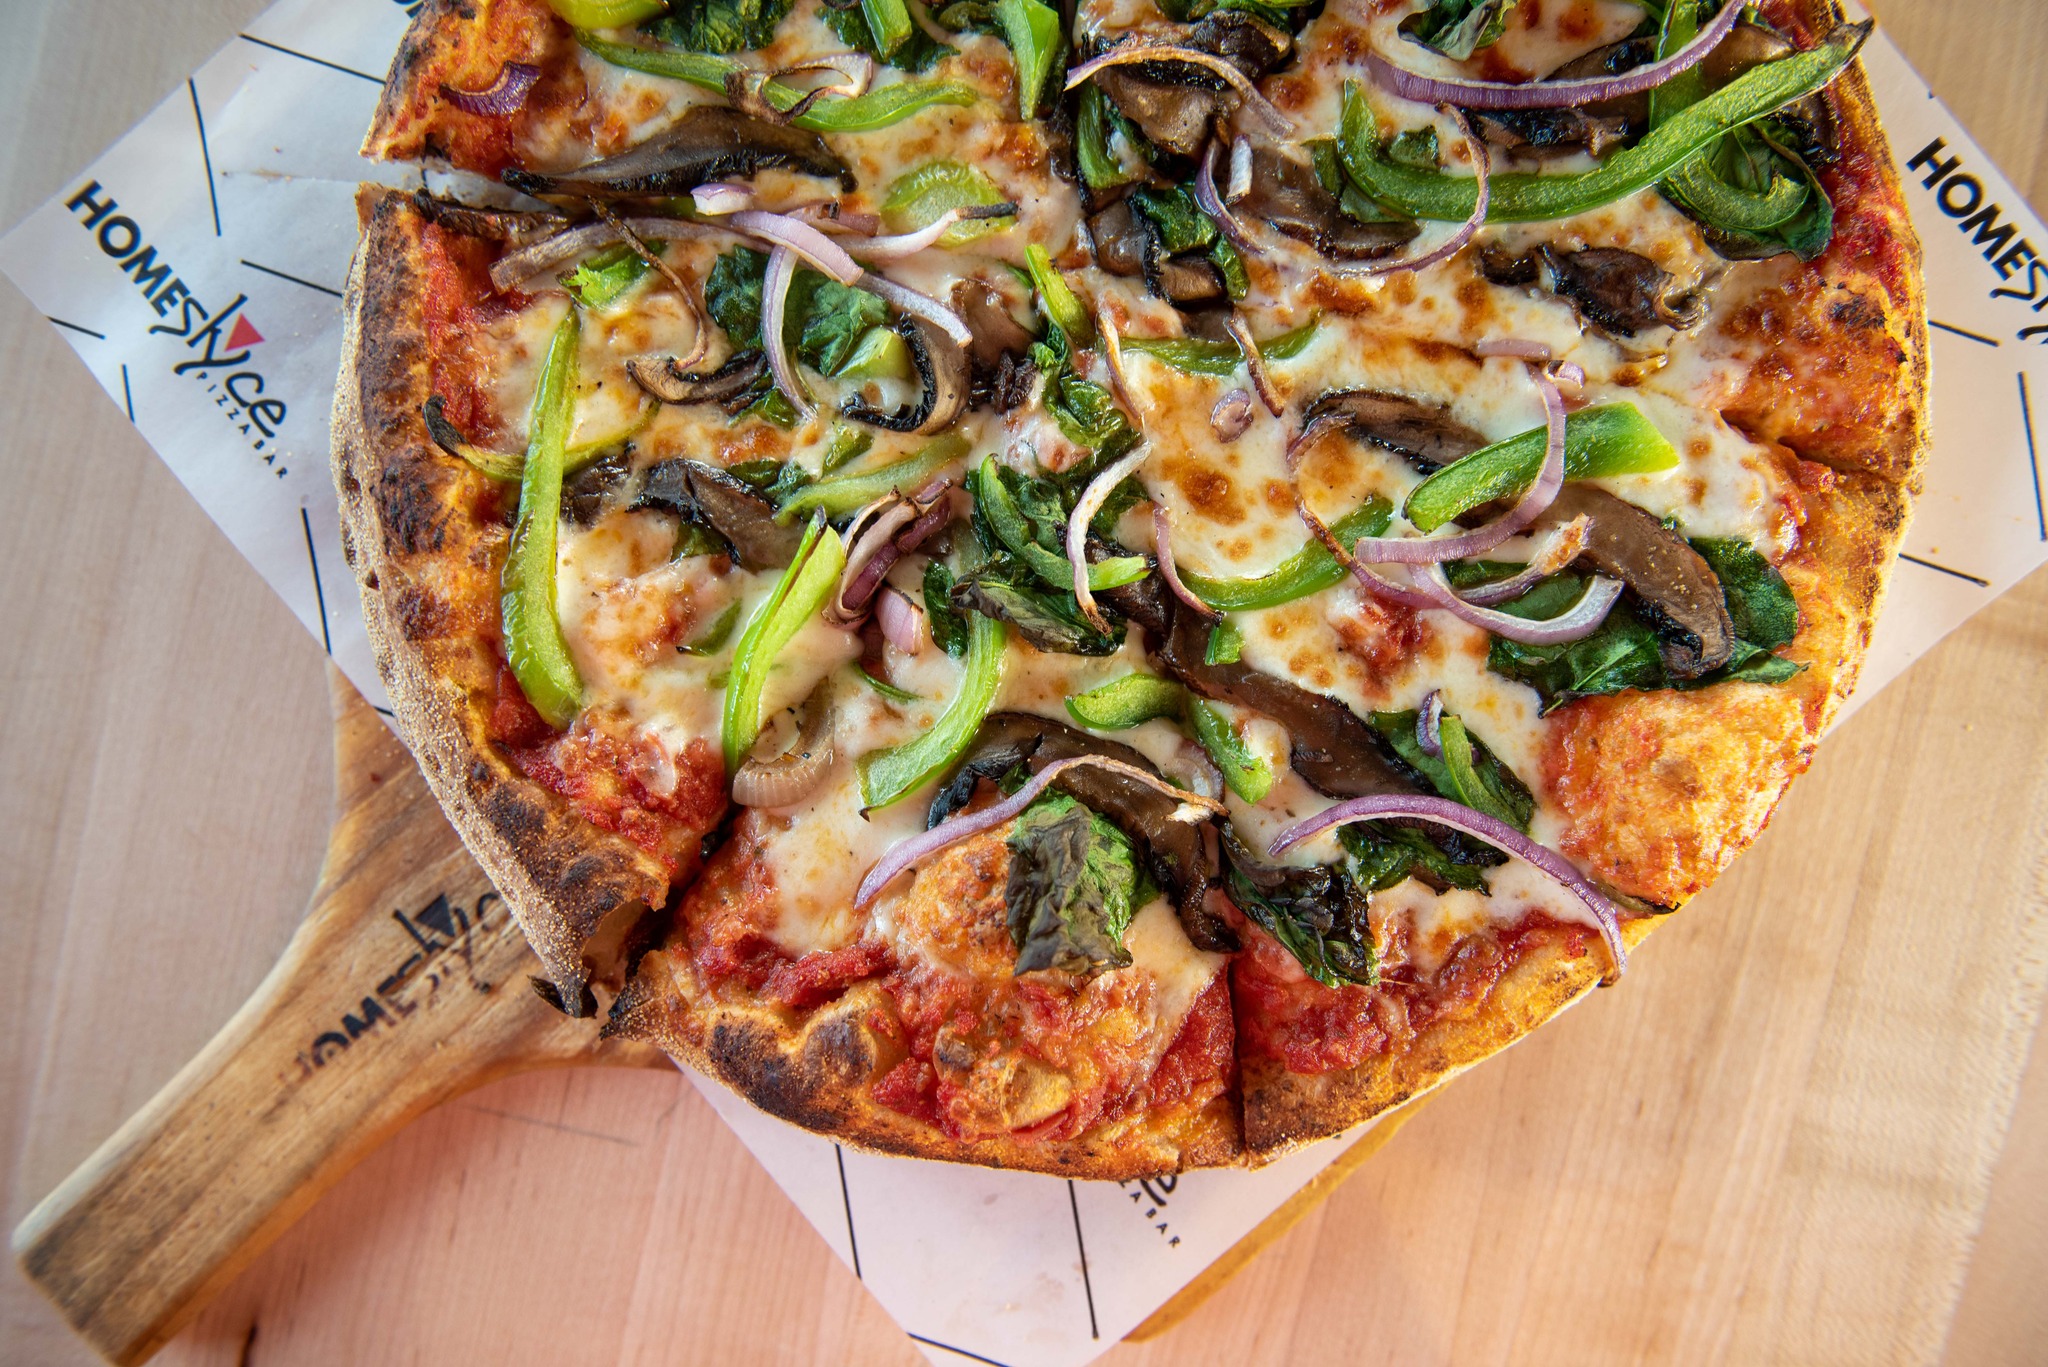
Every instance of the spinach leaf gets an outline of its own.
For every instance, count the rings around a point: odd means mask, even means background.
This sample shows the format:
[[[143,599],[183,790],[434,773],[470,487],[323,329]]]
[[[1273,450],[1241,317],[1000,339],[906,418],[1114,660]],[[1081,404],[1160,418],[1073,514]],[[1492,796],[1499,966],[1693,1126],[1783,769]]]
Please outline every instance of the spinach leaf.
[[[575,270],[561,279],[565,289],[585,308],[602,308],[615,301],[643,277],[651,267],[630,245],[622,244],[595,254],[579,263]],[[661,251],[661,246],[653,246],[650,250]]]
[[[1404,763],[1424,776],[1441,796],[1487,814],[1526,832],[1534,811],[1534,797],[1513,771],[1475,736],[1471,735],[1458,716],[1445,712],[1440,721],[1441,756],[1431,756],[1423,751],[1416,733],[1417,711],[1373,712],[1368,720]]]
[[[706,278],[704,288],[705,307],[711,318],[727,334],[736,352],[760,347],[760,323],[767,254],[749,248],[737,247],[720,254]]]
[[[934,559],[927,564],[923,580],[923,595],[933,639],[945,653],[957,659],[964,657],[968,647],[969,635],[968,625],[962,612],[953,606],[950,596],[954,585],[953,574],[944,562]]]
[[[1063,594],[1047,591],[1037,576],[1016,559],[1001,553],[961,579],[952,588],[949,599],[955,608],[970,610],[1013,625],[1026,642],[1040,650],[1087,656],[1113,655],[1122,645],[1126,628],[1115,622],[1110,633],[1099,632],[1082,616],[1071,592]]]
[[[1379,979],[1377,953],[1368,918],[1369,890],[1340,867],[1297,868],[1268,866],[1258,863],[1227,825],[1222,836],[1228,864],[1227,881],[1232,901],[1253,921],[1287,947],[1310,976],[1327,986],[1375,985]]]
[[[1339,841],[1351,858],[1349,874],[1362,890],[1369,892],[1390,888],[1412,876],[1430,884],[1484,892],[1483,864],[1470,858],[1475,849],[1467,842],[1451,850],[1439,847],[1422,830],[1378,820],[1349,824],[1339,829]]]
[[[792,282],[785,324],[792,318],[799,320],[795,351],[801,361],[821,373],[834,374],[845,364],[864,333],[886,321],[888,308],[879,297],[858,288],[843,285],[820,273],[806,269],[797,272]]]
[[[851,3],[842,7],[828,0],[821,6],[820,17],[842,42],[885,63],[913,73],[922,73],[957,50],[933,38],[913,19],[907,36],[890,53],[878,43],[861,4]]]
[[[1824,253],[1832,237],[1833,211],[1830,199],[1806,161],[1789,149],[1789,131],[1766,120],[1724,135],[1712,148],[1667,178],[1659,188],[1676,207],[1700,224],[1713,250],[1727,259],[1752,260],[1790,253],[1807,262]],[[1792,200],[1798,207],[1775,222],[1761,223],[1743,218],[1740,211],[1779,201],[1784,192],[1796,187],[1800,193]]]
[[[1043,403],[1065,436],[1095,453],[1096,462],[1087,463],[1092,470],[1122,457],[1140,440],[1108,389],[1078,376],[1072,368],[1069,344],[1063,331],[1053,327],[1045,340],[1031,346],[1032,361],[1046,377]]]
[[[669,13],[642,24],[641,30],[665,44],[692,52],[726,54],[763,48],[773,40],[775,29],[793,6],[793,0],[670,0]]]
[[[1789,644],[1796,636],[1799,622],[1797,605],[1783,576],[1756,549],[1737,539],[1697,538],[1690,543],[1719,578],[1736,635],[1746,642],[1767,652]]]
[[[1066,794],[1050,793],[1028,807],[1016,822],[1007,840],[1011,861],[1006,888],[1008,927],[1017,952],[1015,974],[1051,969],[1083,975],[1132,963],[1123,938],[1137,910],[1156,894],[1143,874],[1130,841],[1115,825]]]
[[[1433,0],[1428,8],[1403,20],[1399,27],[1403,35],[1454,60],[1464,60],[1498,40],[1504,32],[1506,15],[1514,8],[1516,0]]]

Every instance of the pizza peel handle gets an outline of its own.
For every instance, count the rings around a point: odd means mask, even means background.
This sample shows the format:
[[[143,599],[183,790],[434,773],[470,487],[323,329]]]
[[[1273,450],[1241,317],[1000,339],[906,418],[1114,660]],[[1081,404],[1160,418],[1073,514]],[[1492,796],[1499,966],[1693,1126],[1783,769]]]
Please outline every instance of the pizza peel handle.
[[[439,1102],[511,1071],[584,1062],[667,1065],[656,1052],[633,1045],[595,1045],[591,1023],[568,1020],[539,1003],[526,985],[539,966],[501,902],[443,817],[408,755],[341,675],[334,673],[337,815],[323,867],[305,919],[270,975],[206,1048],[20,1224],[12,1242],[25,1272],[95,1349],[113,1363],[139,1363],[152,1355],[327,1188],[385,1138]]]

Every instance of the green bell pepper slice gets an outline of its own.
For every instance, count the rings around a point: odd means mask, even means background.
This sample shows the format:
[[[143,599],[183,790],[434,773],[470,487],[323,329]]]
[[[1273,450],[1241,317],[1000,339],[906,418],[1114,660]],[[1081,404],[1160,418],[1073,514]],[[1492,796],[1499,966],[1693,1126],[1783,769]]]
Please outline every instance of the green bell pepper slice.
[[[1053,264],[1044,247],[1034,243],[1026,247],[1026,268],[1046,316],[1072,339],[1085,341],[1092,337],[1093,329],[1085,309]]]
[[[1218,767],[1228,788],[1246,802],[1258,803],[1270,792],[1274,779],[1271,767],[1248,747],[1220,711],[1202,700],[1191,700],[1188,710],[1189,720],[1198,742]]]
[[[724,699],[721,736],[727,772],[737,771],[758,739],[762,724],[761,699],[778,655],[803,626],[820,611],[836,587],[845,563],[845,548],[821,512],[813,518],[794,556],[769,597],[749,621],[735,649]]]
[[[970,476],[975,504],[1002,545],[1051,586],[1071,591],[1073,580],[1072,560],[1039,544],[1021,510],[1001,480],[994,457],[990,455]],[[1139,581],[1150,571],[1143,556],[1121,556],[1090,563],[1087,582],[1091,591],[1104,591]]]
[[[1633,145],[1610,154],[1595,170],[1565,175],[1510,173],[1491,176],[1487,223],[1551,221],[1586,212],[1656,184],[1723,136],[1828,85],[1854,58],[1872,24],[1840,24],[1813,49],[1757,66],[1719,90],[1673,114]],[[1477,195],[1475,179],[1404,166],[1381,155],[1376,121],[1355,83],[1346,83],[1338,153],[1351,177],[1381,204],[1418,219],[1458,222],[1471,216]]]
[[[1148,338],[1125,336],[1121,341],[1122,350],[1144,354],[1182,373],[1227,377],[1237,372],[1245,364],[1238,345],[1231,341],[1190,337]],[[1319,330],[1319,320],[1312,321],[1258,343],[1260,354],[1267,362],[1292,359],[1306,349]]]
[[[562,632],[557,609],[557,548],[567,435],[572,428],[581,321],[573,305],[553,334],[531,406],[528,445],[520,474],[520,502],[502,574],[502,617],[507,661],[531,705],[553,727],[563,730],[581,709],[583,684]]]
[[[1277,606],[1319,592],[1341,582],[1347,572],[1322,542],[1311,539],[1303,549],[1263,575],[1231,579],[1215,578],[1182,569],[1181,580],[1208,605],[1222,611],[1245,611]],[[1376,494],[1330,527],[1332,532],[1347,551],[1363,537],[1383,535],[1391,521],[1392,504]]]
[[[1090,729],[1111,731],[1127,729],[1155,719],[1181,716],[1187,701],[1186,691],[1179,683],[1153,675],[1135,672],[1068,699],[1065,707],[1077,723]]]
[[[1482,505],[1520,494],[1540,473],[1547,442],[1546,429],[1536,428],[1488,446],[1438,470],[1411,491],[1402,511],[1417,528],[1427,533]],[[1591,407],[1569,415],[1566,424],[1565,479],[1582,479],[1657,472],[1677,467],[1679,454],[1633,404],[1619,403]]]
[[[860,0],[862,12],[868,28],[876,44],[877,54],[885,59],[893,55],[912,34],[916,27],[904,0]]]
[[[1014,56],[1020,118],[1028,120],[1037,115],[1052,66],[1064,47],[1058,11],[1036,0],[995,0],[994,13]]]
[[[668,0],[547,0],[549,8],[575,29],[604,29],[631,26],[666,13],[668,9]]]
[[[966,438],[957,433],[942,433],[907,457],[882,466],[837,472],[795,490],[777,507],[777,520],[786,524],[803,514],[820,511],[832,519],[850,515],[868,504],[893,492],[908,496],[915,494],[946,466],[962,458],[969,448]]]
[[[819,133],[859,133],[882,129],[936,106],[973,106],[982,96],[972,87],[956,81],[904,81],[878,87],[853,97],[827,96],[791,121],[794,126]],[[585,50],[613,65],[695,85],[722,94],[728,73],[753,70],[732,58],[615,42],[579,28],[574,37]],[[799,102],[806,93],[772,79],[762,85],[761,94],[778,109],[787,110]]]
[[[864,810],[880,809],[904,798],[953,765],[966,751],[995,704],[1003,676],[1007,637],[1003,623],[978,613],[971,615],[968,642],[960,688],[932,728],[904,744],[867,754],[858,763]]]

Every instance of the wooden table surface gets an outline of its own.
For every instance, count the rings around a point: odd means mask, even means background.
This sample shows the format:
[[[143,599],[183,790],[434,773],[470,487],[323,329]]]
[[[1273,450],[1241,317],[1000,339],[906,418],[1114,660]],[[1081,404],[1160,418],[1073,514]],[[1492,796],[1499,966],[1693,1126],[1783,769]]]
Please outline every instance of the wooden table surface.
[[[2048,870],[2048,572],[1981,614],[1831,738],[1758,847],[1642,954],[1628,981],[1450,1088],[1358,1176],[1171,1335],[1110,1350],[1105,1363],[1800,1361],[2042,1362],[2048,1343],[2048,1066],[2037,1047],[2002,1135],[2031,1030],[2011,1007],[2040,976],[2039,948],[1977,944],[1973,977],[1954,948],[1995,907],[2003,924],[2041,924]],[[10,1225],[171,1076],[253,989],[284,944],[314,878],[330,811],[329,714],[321,651],[200,512],[23,298],[0,289],[0,953],[0,1141]],[[442,1108],[356,1170],[163,1354],[178,1363],[917,1362],[915,1350],[678,1076],[581,1069],[502,1082]],[[9,0],[0,59],[0,226],[56,191],[261,8],[262,0]],[[2048,202],[2048,7],[2039,0],[1881,0],[1889,31],[2036,204]],[[93,1360],[12,1268],[0,1276],[0,1360],[29,1365]],[[1944,1046],[1963,1018],[1987,1048],[1967,1058]]]

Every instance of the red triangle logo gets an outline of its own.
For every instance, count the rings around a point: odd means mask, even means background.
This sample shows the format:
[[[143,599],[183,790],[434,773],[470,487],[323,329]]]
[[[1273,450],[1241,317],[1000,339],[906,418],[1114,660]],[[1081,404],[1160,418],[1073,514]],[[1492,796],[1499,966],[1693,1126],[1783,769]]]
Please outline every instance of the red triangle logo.
[[[245,315],[237,318],[227,341],[227,349],[231,351],[265,341],[263,337]]]

